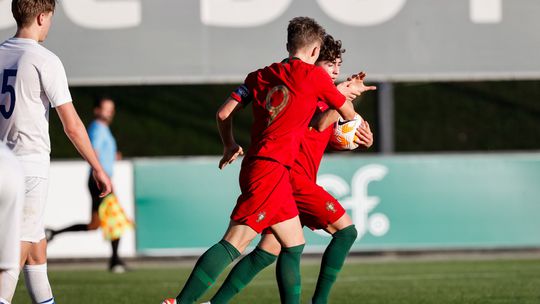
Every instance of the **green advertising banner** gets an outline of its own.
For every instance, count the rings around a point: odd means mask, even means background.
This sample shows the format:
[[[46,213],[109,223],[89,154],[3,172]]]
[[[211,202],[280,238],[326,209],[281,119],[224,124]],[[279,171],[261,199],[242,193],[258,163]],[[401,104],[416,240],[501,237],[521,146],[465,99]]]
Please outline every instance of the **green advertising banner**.
[[[522,154],[492,155],[455,155],[368,157],[333,155],[324,158],[319,174],[318,183],[339,199],[353,219],[360,233],[353,249],[358,251],[377,250],[475,249],[540,247],[540,154]],[[238,179],[239,163],[222,170],[217,169],[218,158],[186,158],[165,160],[141,160],[135,162],[135,190],[137,221],[137,251],[142,254],[196,254],[218,241],[227,227],[228,219],[239,193]],[[307,252],[321,252],[330,240],[325,232],[312,232],[306,229]]]

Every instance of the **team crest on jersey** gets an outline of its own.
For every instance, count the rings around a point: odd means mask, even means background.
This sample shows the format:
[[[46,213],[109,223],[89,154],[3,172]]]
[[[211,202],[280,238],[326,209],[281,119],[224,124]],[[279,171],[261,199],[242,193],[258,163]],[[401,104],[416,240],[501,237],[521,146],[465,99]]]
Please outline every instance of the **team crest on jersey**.
[[[267,214],[263,211],[259,213],[256,221],[258,223],[265,219],[266,215]]]
[[[327,202],[326,205],[326,210],[332,212],[332,213],[336,213],[336,209],[334,203],[332,202]]]

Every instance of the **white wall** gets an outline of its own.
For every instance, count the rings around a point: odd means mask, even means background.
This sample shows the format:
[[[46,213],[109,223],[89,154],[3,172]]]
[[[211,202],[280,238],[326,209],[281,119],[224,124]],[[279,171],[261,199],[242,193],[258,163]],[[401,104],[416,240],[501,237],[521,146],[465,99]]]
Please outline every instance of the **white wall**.
[[[89,167],[84,161],[57,161],[51,163],[48,199],[45,216],[45,226],[55,229],[78,223],[86,223],[90,220],[91,208],[91,201],[87,186],[87,182],[89,174]],[[109,257],[111,252],[110,243],[105,241],[100,230],[88,232],[73,232],[61,234],[55,237],[48,247],[48,257],[53,258],[68,258]],[[129,218],[134,219],[133,174],[133,167],[130,161],[121,161],[116,163],[113,180],[114,191]],[[130,230],[125,233],[120,243],[120,256],[127,257],[135,256],[135,235],[134,230]]]

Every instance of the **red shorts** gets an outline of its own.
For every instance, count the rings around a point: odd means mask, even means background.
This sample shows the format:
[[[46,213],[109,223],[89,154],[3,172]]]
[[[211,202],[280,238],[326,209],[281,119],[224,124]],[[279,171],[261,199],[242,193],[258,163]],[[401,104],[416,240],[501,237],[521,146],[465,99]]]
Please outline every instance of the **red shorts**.
[[[281,222],[292,218],[298,215],[298,211],[293,197],[289,171],[286,167],[276,161],[254,158],[244,159],[240,173],[240,186],[242,194],[238,198],[236,206],[232,213],[231,218],[233,220],[249,226],[259,233],[266,228]]]
[[[291,182],[293,189],[293,194],[296,202],[300,217],[301,223],[313,230],[320,229],[325,229],[328,225],[333,223],[345,214],[345,210],[337,200],[325,190],[307,177],[293,173],[291,175]]]

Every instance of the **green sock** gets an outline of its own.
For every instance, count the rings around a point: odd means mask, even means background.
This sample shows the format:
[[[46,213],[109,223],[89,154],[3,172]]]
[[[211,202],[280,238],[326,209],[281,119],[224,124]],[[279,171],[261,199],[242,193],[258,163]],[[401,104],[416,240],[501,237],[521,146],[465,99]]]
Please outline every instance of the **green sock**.
[[[280,295],[281,303],[290,304],[296,304],[300,303],[301,285],[300,264],[300,260],[304,245],[304,244],[292,247],[283,247],[277,261],[276,274]]]
[[[235,247],[225,240],[221,240],[205,252],[198,260],[191,274],[179,295],[176,298],[178,304],[183,303],[187,303],[191,304],[201,297],[213,284],[222,271],[235,259],[241,254]]]
[[[238,262],[231,271],[221,287],[213,297],[210,302],[213,304],[218,304],[227,303],[238,293],[262,270],[273,263],[277,258],[277,256],[267,252],[257,246],[251,253],[247,255]]]
[[[314,295],[312,301],[313,304],[318,304],[327,303],[331,289],[341,269],[353,243],[354,243],[357,237],[357,231],[354,224],[334,233],[332,237],[332,240],[325,251],[323,255],[320,271]]]

